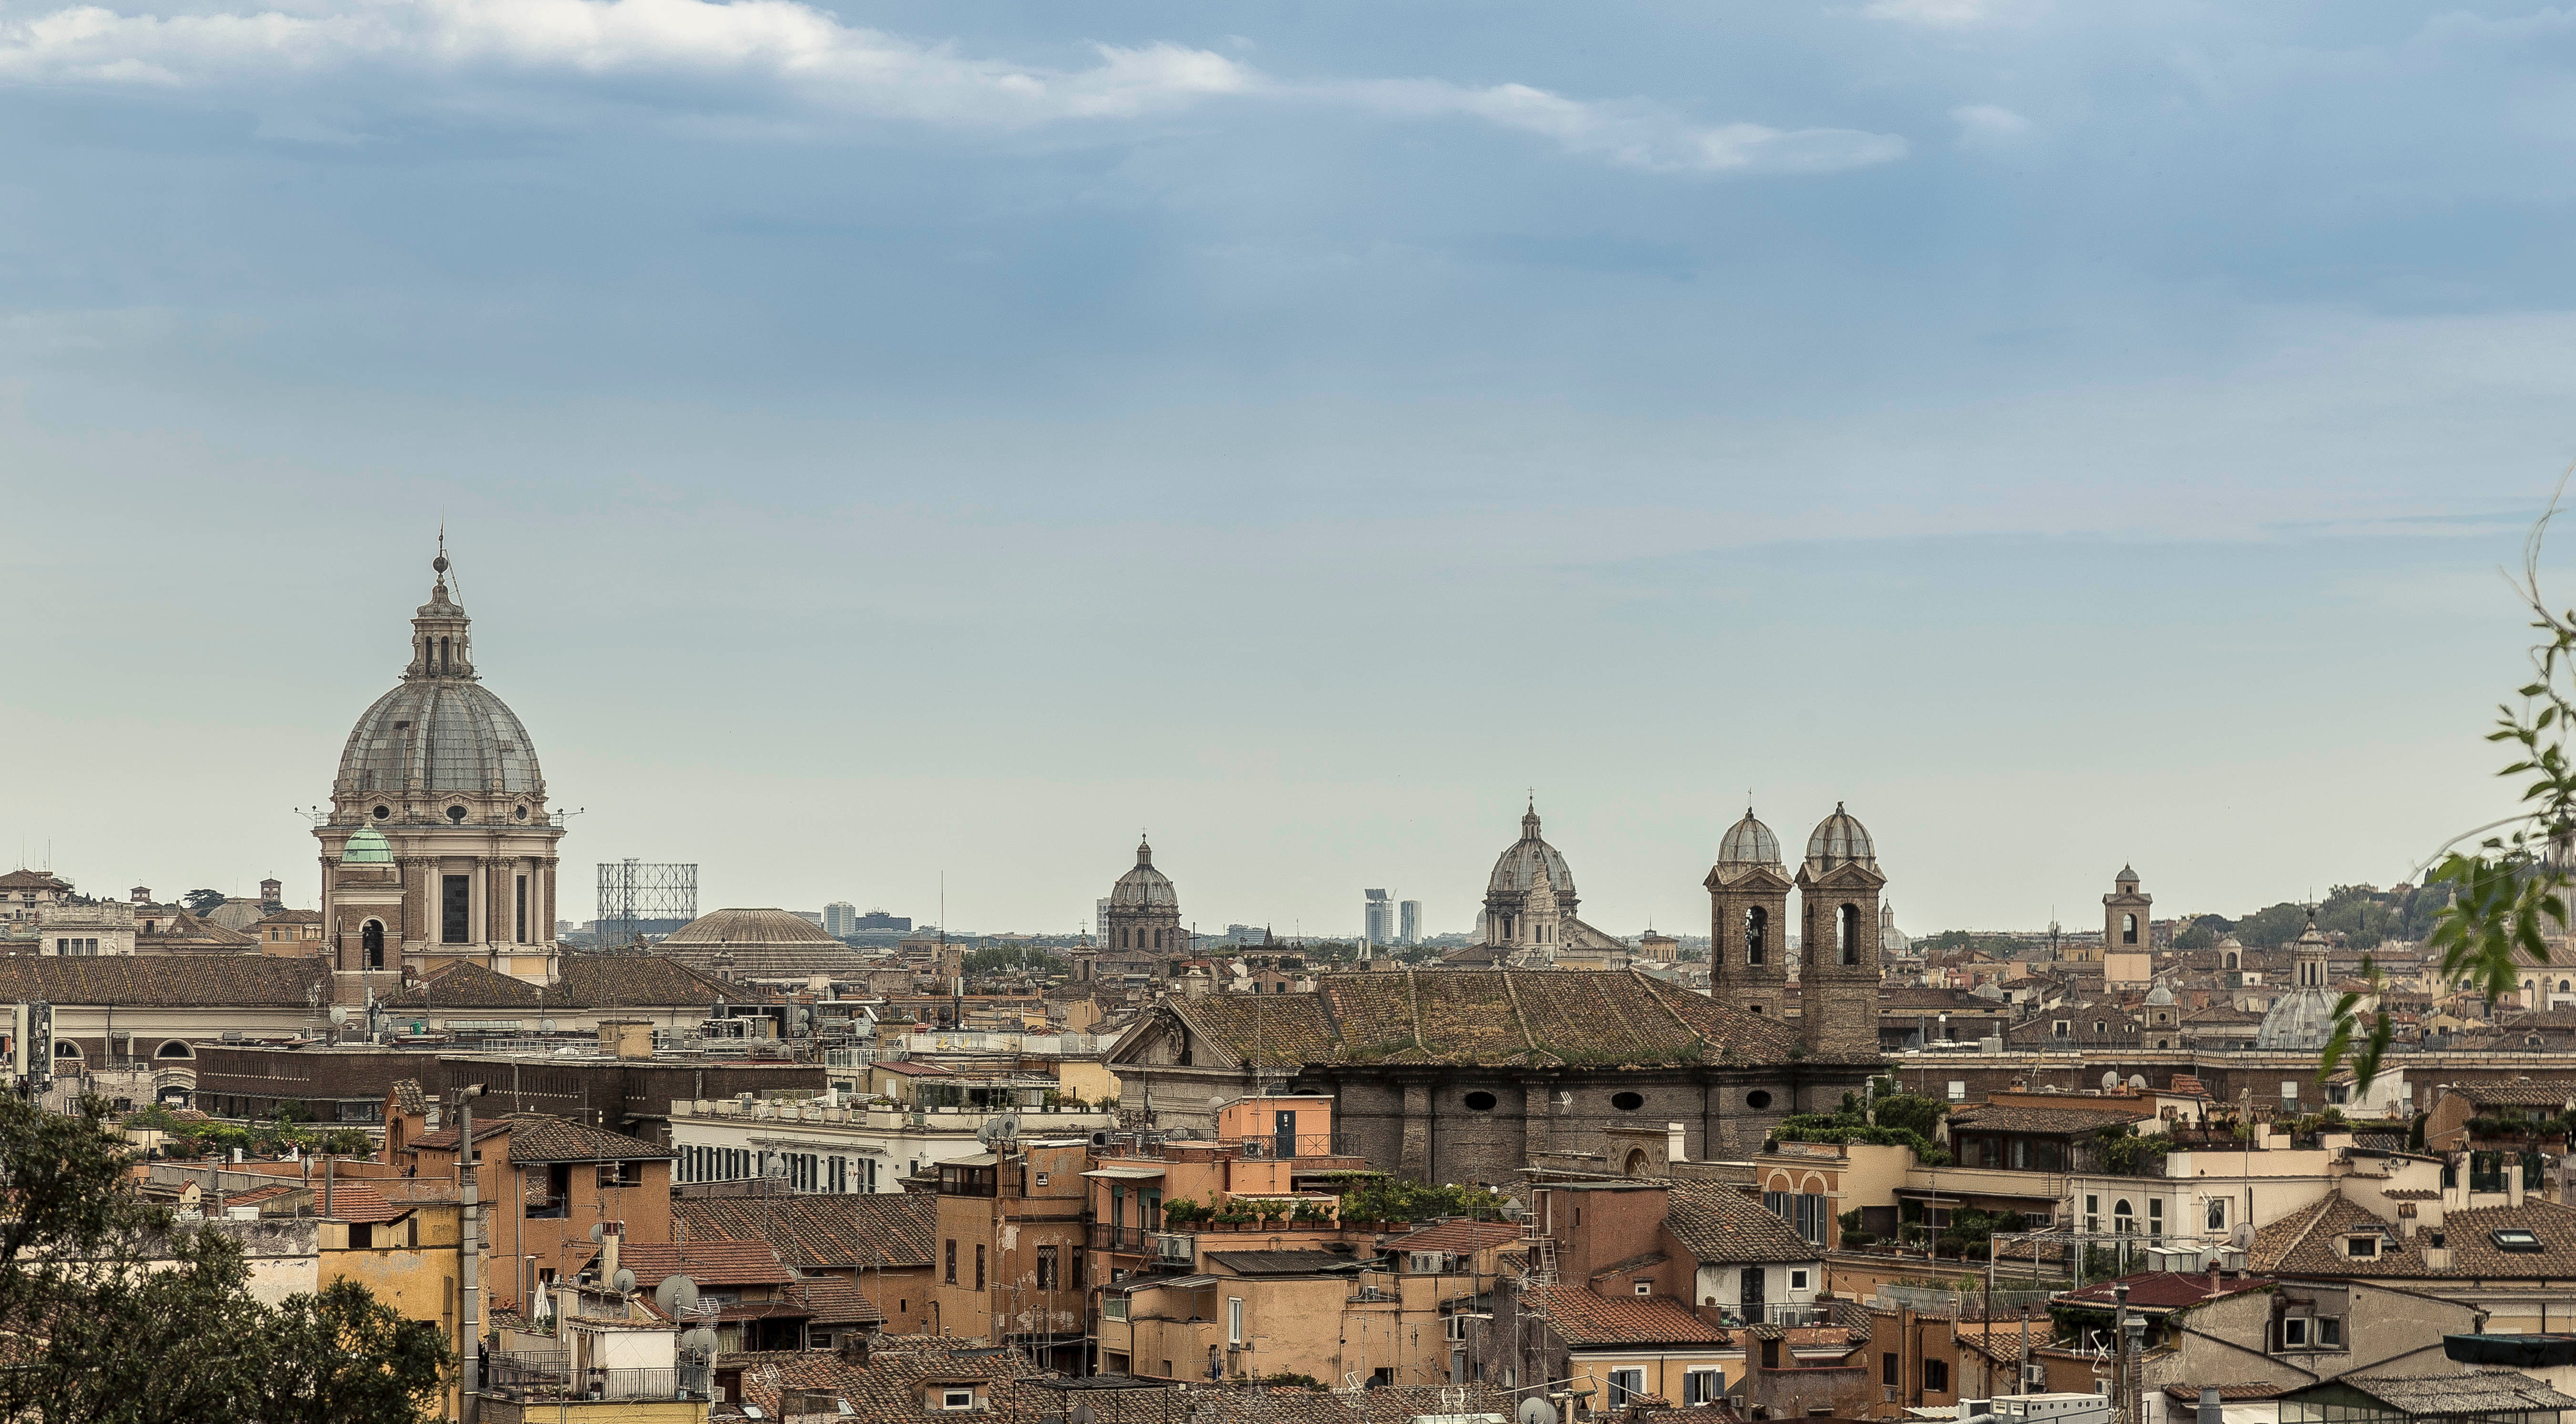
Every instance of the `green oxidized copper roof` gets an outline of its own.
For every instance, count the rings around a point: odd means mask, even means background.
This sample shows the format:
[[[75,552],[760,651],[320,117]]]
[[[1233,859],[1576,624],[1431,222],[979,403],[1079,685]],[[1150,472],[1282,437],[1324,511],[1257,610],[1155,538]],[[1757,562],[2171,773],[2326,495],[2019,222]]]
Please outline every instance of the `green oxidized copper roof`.
[[[346,841],[341,859],[342,864],[390,864],[394,859],[391,847],[385,837],[372,826],[363,826]]]

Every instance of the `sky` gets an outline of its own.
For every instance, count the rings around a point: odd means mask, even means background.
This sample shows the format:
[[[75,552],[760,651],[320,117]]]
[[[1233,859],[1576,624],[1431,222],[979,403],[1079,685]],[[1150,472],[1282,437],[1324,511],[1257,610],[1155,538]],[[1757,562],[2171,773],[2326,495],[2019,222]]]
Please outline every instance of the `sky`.
[[[520,712],[563,810],[564,908],[586,918],[595,861],[696,861],[702,905],[887,908],[958,929],[1076,931],[1147,831],[1192,923],[1348,934],[1367,886],[1423,901],[1428,929],[1464,930],[1531,794],[1596,926],[1706,932],[1702,876],[1747,800],[1792,849],[1840,801],[1872,830],[1903,929],[2088,924],[2124,862],[2165,912],[2227,912],[2409,874],[2454,835],[2512,810],[2483,731],[2524,673],[2525,618],[2503,576],[2576,449],[2576,10],[2495,6],[1863,0],[1858,3],[792,3],[788,0],[0,0],[0,594],[14,614],[0,687],[0,849],[98,890],[319,890],[309,825],[352,721],[397,675],[442,520],[486,683]]]

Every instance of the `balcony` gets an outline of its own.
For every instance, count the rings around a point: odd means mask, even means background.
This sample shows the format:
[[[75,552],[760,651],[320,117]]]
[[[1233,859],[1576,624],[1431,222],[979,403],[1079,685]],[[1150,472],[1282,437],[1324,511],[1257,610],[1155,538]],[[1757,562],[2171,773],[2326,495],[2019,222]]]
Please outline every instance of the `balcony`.
[[[1090,1229],[1090,1249],[1141,1255],[1149,1253],[1153,1248],[1151,1237],[1157,1234],[1144,1228],[1093,1224]]]
[[[588,1400],[682,1400],[696,1397],[685,1390],[687,1372],[674,1368],[573,1368],[566,1365],[560,1352],[520,1352],[487,1355],[483,1394],[514,1401],[555,1403]]]
[[[1106,1158],[1284,1160],[1311,1161],[1320,1169],[1354,1163],[1365,1167],[1365,1159],[1349,1134],[1286,1134],[1231,1138],[1184,1138],[1158,1133],[1116,1133],[1102,1155]]]

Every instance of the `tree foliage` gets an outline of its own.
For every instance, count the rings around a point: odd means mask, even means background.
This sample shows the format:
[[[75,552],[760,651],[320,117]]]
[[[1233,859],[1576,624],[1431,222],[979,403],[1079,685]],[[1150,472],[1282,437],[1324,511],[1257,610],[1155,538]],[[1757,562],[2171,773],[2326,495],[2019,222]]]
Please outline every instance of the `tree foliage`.
[[[2547,935],[2568,929],[2569,847],[2576,842],[2576,765],[2571,765],[2565,740],[2576,721],[2576,610],[2554,612],[2540,588],[2539,561],[2546,532],[2565,495],[2565,476],[2559,490],[2526,539],[2522,574],[2516,586],[2534,631],[2530,678],[2515,693],[2521,704],[2501,703],[2487,740],[2508,746],[2512,759],[2497,775],[2521,780],[2520,810],[2514,817],[2454,838],[2452,846],[2482,831],[2497,831],[2468,852],[2445,846],[2424,884],[2449,896],[2431,920],[2428,949],[2439,957],[2442,984],[2467,983],[2494,1001],[2518,988],[2518,954],[2542,966],[2552,962]],[[2348,1058],[2364,1088],[2375,1080],[2393,1031],[2387,1010],[2359,1014],[2360,992],[2343,995],[2335,1009],[2336,1029],[2321,1057],[2320,1079]],[[2365,957],[2362,968],[2374,991],[2382,979],[2376,965]]]
[[[436,1408],[446,1353],[437,1325],[400,1320],[351,1282],[271,1310],[251,1297],[241,1245],[216,1226],[187,1227],[132,1191],[125,1176],[131,1158],[106,1129],[99,1100],[86,1100],[74,1115],[56,1115],[17,1097],[0,1095],[0,1170],[10,1189],[12,1211],[0,1223],[0,1338],[9,1342],[9,1368],[0,1369],[0,1418],[56,1424],[254,1424],[363,1419],[415,1424]]]
[[[1948,1113],[1947,1104],[1921,1096],[1892,1091],[1876,1098],[1866,1112],[1857,1096],[1847,1092],[1833,1114],[1795,1114],[1782,1118],[1770,1134],[1775,1140],[1824,1143],[1859,1143],[1910,1148],[1926,1166],[1949,1165],[1950,1155],[1932,1141],[1940,1119]],[[1881,1088],[1893,1088],[1893,1079],[1879,1079]]]
[[[198,888],[185,893],[181,898],[181,905],[190,912],[202,915],[223,904],[227,898],[222,892],[208,888]]]

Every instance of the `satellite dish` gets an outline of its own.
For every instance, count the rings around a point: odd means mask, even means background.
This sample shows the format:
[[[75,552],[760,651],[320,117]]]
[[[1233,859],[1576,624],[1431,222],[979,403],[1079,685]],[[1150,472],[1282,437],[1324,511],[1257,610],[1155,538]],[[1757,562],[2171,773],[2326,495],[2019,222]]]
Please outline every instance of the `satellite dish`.
[[[557,1031],[557,1022],[552,1019],[540,1019],[540,1029],[542,1033],[551,1034]]]
[[[349,1015],[345,1006],[335,1004],[330,1009],[328,1015],[329,1022],[336,1027],[345,1024]]]
[[[622,1295],[632,1294],[636,1289],[637,1282],[634,1272],[630,1269],[621,1267],[612,1278],[612,1288]]]
[[[589,1239],[595,1244],[602,1242],[605,1232],[604,1223],[594,1223],[589,1230]]]
[[[765,1170],[765,1175],[774,1179],[783,1179],[789,1175],[789,1166],[783,1154],[770,1160]]]
[[[1087,1404],[1076,1406],[1071,1415],[1072,1424],[1096,1424],[1096,1415],[1094,1409]]]
[[[699,1292],[695,1282],[686,1274],[674,1274],[664,1278],[655,1291],[655,1306],[667,1318],[677,1319],[698,1302]]]
[[[712,1356],[718,1347],[717,1334],[712,1328],[701,1326],[682,1333],[679,1344],[682,1349]]]
[[[991,1119],[978,1129],[978,1141],[989,1148],[1016,1141],[1020,1122],[1015,1114],[1002,1114]]]
[[[1557,1410],[1545,1399],[1533,1396],[1522,1401],[1516,1410],[1518,1424],[1556,1424],[1558,1416]]]

